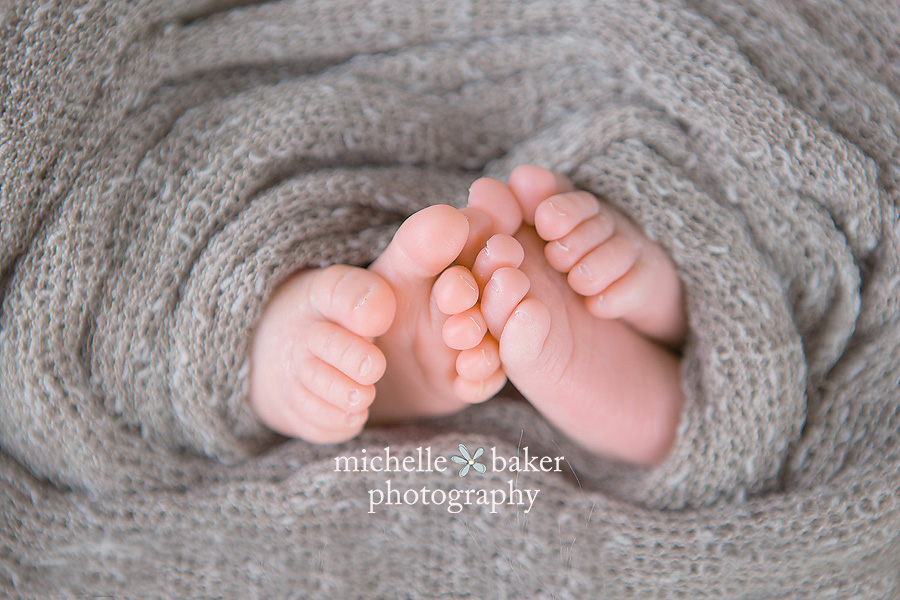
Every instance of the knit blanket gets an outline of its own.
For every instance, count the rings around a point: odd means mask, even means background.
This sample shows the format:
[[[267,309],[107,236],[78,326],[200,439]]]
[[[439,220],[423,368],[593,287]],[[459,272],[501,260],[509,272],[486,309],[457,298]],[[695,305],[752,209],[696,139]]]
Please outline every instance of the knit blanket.
[[[425,598],[441,596],[487,598],[896,598],[900,592],[900,170],[900,5],[890,0],[390,0],[83,0],[60,2],[7,0],[0,10],[0,590],[20,598]],[[626,212],[672,254],[686,290],[690,334],[681,359],[685,403],[675,448],[657,468],[634,468],[587,456],[511,392],[447,419],[370,430],[338,447],[277,438],[255,421],[246,404],[249,340],[263,303],[280,280],[298,268],[373,261],[405,217],[431,203],[465,204],[468,186],[481,174],[502,178],[523,162],[547,166]],[[487,472],[463,472],[451,457],[476,455]]]

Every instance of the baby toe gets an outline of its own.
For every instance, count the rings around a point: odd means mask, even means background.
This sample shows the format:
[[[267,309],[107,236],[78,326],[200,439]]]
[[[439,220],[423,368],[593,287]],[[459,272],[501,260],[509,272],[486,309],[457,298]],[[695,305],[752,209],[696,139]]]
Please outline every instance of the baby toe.
[[[459,399],[467,403],[472,404],[480,403],[488,400],[498,394],[508,382],[505,374],[501,368],[486,379],[475,381],[468,380],[458,376],[453,383],[454,392]]]
[[[314,444],[332,444],[343,443],[356,437],[360,434],[369,418],[368,409],[352,413],[346,412],[333,415],[328,415],[321,419],[322,425],[318,424],[318,420],[312,419],[305,423],[302,434],[294,436]]]
[[[507,185],[493,178],[484,177],[475,181],[469,189],[468,206],[478,209],[490,217],[493,231],[511,235],[517,231],[522,223],[522,210],[511,190]]]
[[[487,325],[478,307],[473,307],[466,311],[449,317],[443,325],[442,336],[444,343],[450,348],[456,350],[465,350],[473,348],[482,341],[487,331]]]
[[[361,385],[372,385],[378,381],[385,372],[386,360],[381,350],[372,343],[333,323],[327,322],[318,322],[309,328],[306,345],[295,345],[292,360],[295,372],[300,373],[306,366],[306,352],[339,371],[345,376]]]
[[[300,382],[307,391],[333,406],[346,412],[356,412],[369,406],[375,398],[375,385],[362,385],[351,379],[335,368],[316,358],[309,358],[299,378]]]
[[[581,223],[573,230],[565,236],[547,243],[544,248],[544,254],[549,264],[556,270],[563,273],[567,273],[584,257],[595,248],[606,241],[614,234],[616,229],[614,220],[607,215],[601,213]]]
[[[391,325],[396,309],[395,295],[389,284],[376,274],[364,269],[343,265],[335,265],[317,272],[310,284],[309,295],[311,305],[320,317],[337,323],[355,334],[365,337],[376,337],[382,335]]]
[[[444,271],[438,278],[433,287],[432,293],[439,310],[447,315],[454,315],[470,309],[477,303],[479,295],[478,285],[474,276],[467,268],[456,265]]]
[[[332,405],[308,390],[301,383],[283,385],[277,402],[269,403],[259,409],[258,416],[270,429],[285,436],[300,438],[311,443],[321,444],[342,442],[351,439],[360,433],[368,418],[368,410],[364,408],[360,410],[348,411]]]
[[[568,272],[568,283],[575,292],[583,296],[591,296],[601,293],[614,282],[626,274],[637,261],[639,254],[639,250],[626,235],[615,235],[607,241],[591,251]]]
[[[479,253],[472,268],[472,272],[479,286],[483,288],[496,270],[505,267],[518,268],[524,260],[525,252],[518,240],[506,234],[497,234],[490,238]]]
[[[468,219],[469,230],[467,238],[462,250],[456,260],[457,263],[471,269],[477,255],[484,245],[486,241],[493,233],[493,225],[490,217],[484,212],[478,208],[466,206],[458,210]]]
[[[491,336],[487,336],[476,346],[460,352],[456,361],[456,370],[458,375],[466,380],[477,381],[486,379],[493,375],[501,366],[498,342]]]
[[[634,266],[600,293],[585,298],[585,304],[589,312],[598,318],[609,319],[618,319],[644,307],[653,298],[654,276],[653,270],[639,260]]]
[[[500,358],[504,365],[517,371],[528,371],[537,366],[544,372],[552,372],[555,365],[541,364],[547,362],[541,360],[550,331],[551,319],[549,310],[545,304],[534,298],[528,298],[519,303],[507,322],[500,340]],[[546,354],[558,359],[565,353],[559,352],[551,352]]]
[[[433,205],[419,211],[408,218],[400,227],[387,247],[369,268],[386,279],[396,289],[401,290],[413,288],[431,280],[436,277],[456,260],[465,246],[469,232],[469,225],[466,216],[458,210],[448,205]]]
[[[572,191],[574,187],[567,177],[544,168],[532,165],[521,165],[512,171],[509,178],[509,186],[521,208],[524,222],[529,225],[534,225],[536,210],[539,204],[549,197],[557,194]]]
[[[516,268],[504,267],[495,271],[485,287],[481,303],[481,310],[490,331],[495,338],[499,338],[507,321],[515,308],[522,300],[530,289],[530,281],[524,273]]]
[[[573,191],[552,196],[539,204],[535,213],[535,229],[541,238],[548,241],[558,239],[568,234],[580,224],[594,216],[600,212],[600,202],[594,195],[584,191]]]
[[[369,418],[369,411],[365,409],[357,412],[337,412],[324,414],[319,418],[311,418],[307,423],[302,435],[296,436],[311,443],[320,444],[330,444],[341,443],[354,438],[360,434]]]
[[[679,347],[684,340],[687,325],[682,298],[681,284],[673,265],[665,260],[656,260],[645,254],[621,277],[599,294],[584,298],[587,311],[596,317],[606,319],[623,319],[638,331],[656,340],[673,347]]]

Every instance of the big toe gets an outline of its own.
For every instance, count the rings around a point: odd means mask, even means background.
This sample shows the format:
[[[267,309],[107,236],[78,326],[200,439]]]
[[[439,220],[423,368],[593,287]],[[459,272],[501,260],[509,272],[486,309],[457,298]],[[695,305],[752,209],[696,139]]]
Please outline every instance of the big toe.
[[[508,186],[498,180],[487,177],[482,177],[474,182],[469,190],[468,205],[481,211],[490,217],[491,222],[494,233],[504,233],[510,235],[514,234],[522,224],[522,212],[518,202]]]
[[[524,222],[529,225],[534,225],[535,213],[539,204],[546,199],[553,195],[574,190],[574,186],[567,177],[542,167],[531,165],[521,165],[513,170],[509,178],[509,187],[519,204]]]
[[[469,230],[468,219],[460,211],[448,205],[434,205],[419,211],[408,218],[400,227],[389,245],[369,268],[386,279],[396,287],[402,287],[419,284],[434,278],[455,261],[465,246]]]

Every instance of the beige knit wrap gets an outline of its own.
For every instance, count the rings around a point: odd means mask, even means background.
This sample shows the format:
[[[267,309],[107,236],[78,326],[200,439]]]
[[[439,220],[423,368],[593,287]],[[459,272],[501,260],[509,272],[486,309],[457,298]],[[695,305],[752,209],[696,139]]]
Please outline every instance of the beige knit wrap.
[[[896,598],[900,593],[900,190],[900,5],[892,0],[529,0],[289,0],[254,3],[249,0],[3,0],[0,7],[0,589],[21,598],[427,598],[441,596],[484,598]],[[646,471],[585,457],[523,402],[499,398],[443,421],[377,430],[336,448],[274,439],[245,407],[248,343],[261,306],[281,277],[305,265],[366,264],[379,254],[403,218],[429,203],[464,204],[468,185],[483,173],[503,178],[522,162],[549,166],[627,212],[674,256],[687,291],[690,332],[683,358],[685,406],[676,448],[661,466]],[[532,508],[468,504],[458,513],[432,501],[370,508],[374,491],[395,490],[505,490],[512,474],[497,469],[460,478],[455,471],[336,471],[335,456],[455,454],[459,443],[500,455],[565,456],[563,472],[521,472],[513,485],[539,491]]]

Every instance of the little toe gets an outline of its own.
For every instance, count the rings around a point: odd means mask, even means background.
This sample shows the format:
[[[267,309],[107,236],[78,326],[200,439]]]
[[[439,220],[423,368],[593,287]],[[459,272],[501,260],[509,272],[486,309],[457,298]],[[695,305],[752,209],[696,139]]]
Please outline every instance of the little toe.
[[[539,204],[553,195],[574,190],[574,186],[567,177],[544,168],[532,165],[522,165],[513,170],[509,178],[509,186],[521,208],[523,220],[527,225],[534,225],[536,211]]]
[[[544,253],[549,264],[556,270],[563,273],[568,273],[574,265],[596,247],[605,242],[616,232],[616,226],[614,220],[604,213],[600,213],[581,223],[573,230],[565,236],[547,243],[544,248]]]
[[[481,303],[481,309],[489,330],[495,338],[499,338],[509,317],[528,292],[530,288],[530,281],[523,271],[509,267],[497,269],[485,287]]]
[[[654,273],[644,262],[639,261],[621,277],[612,283],[600,293],[585,298],[585,304],[589,312],[598,318],[609,319],[617,319],[644,308],[652,296]]]
[[[468,380],[458,376],[453,383],[454,392],[458,398],[464,402],[471,404],[475,404],[487,401],[501,391],[507,382],[507,377],[501,368],[486,379],[475,381]]]
[[[309,283],[308,295],[310,307],[321,317],[337,323],[356,334],[365,337],[376,337],[382,335],[391,326],[396,310],[396,303],[393,290],[381,277],[365,269],[343,265],[335,265],[315,272]],[[297,304],[302,306],[302,301],[298,299]],[[297,290],[302,295],[305,290]]]
[[[285,436],[301,438],[308,442],[317,444],[338,443],[351,439],[360,433],[368,418],[368,412],[366,408],[350,411],[336,407],[311,392],[301,385],[284,385],[279,402],[268,405],[258,416],[271,429]]]
[[[499,352],[499,344],[493,336],[486,336],[477,346],[460,352],[456,361],[456,370],[459,376],[470,381],[477,381],[489,378],[501,367]]]
[[[600,213],[601,207],[599,200],[591,193],[579,190],[555,195],[543,201],[537,206],[535,216],[535,229],[541,238],[548,241],[558,239],[568,234],[583,222]]]
[[[636,263],[639,256],[639,250],[627,236],[621,235],[614,235],[613,237],[587,254],[568,274],[568,283],[575,292],[583,296],[591,296],[601,293],[615,281],[625,275],[632,266]]]
[[[284,436],[298,438],[312,444],[337,444],[349,441],[360,434],[368,418],[368,411],[363,411],[362,413],[344,417],[348,419],[346,427],[321,427],[309,421],[297,421],[294,427],[294,420],[285,420],[285,428],[271,426],[269,427]]]
[[[475,181],[469,189],[468,206],[479,209],[490,217],[493,231],[510,235],[516,232],[522,224],[522,212],[519,204],[509,187],[505,184],[493,178],[484,177]]]
[[[306,352],[336,369],[360,385],[374,385],[385,373],[386,361],[382,351],[372,343],[333,323],[327,322],[317,322],[310,328],[305,345],[295,345],[292,354],[292,367],[295,373],[301,373],[306,366]]]
[[[635,329],[651,338],[675,348],[683,344],[687,325],[682,298],[681,285],[673,266],[640,258],[626,274],[614,282],[601,293],[585,298],[585,306],[593,316],[604,319],[622,319]],[[678,300],[665,301],[673,298]]]
[[[408,218],[400,227],[387,247],[369,269],[382,276],[398,290],[416,286],[437,276],[457,259],[467,240],[469,229],[468,221],[463,213],[449,205],[433,205],[419,211]]]
[[[443,272],[438,278],[434,285],[432,293],[439,310],[447,315],[454,315],[470,309],[478,302],[479,290],[476,279],[468,269],[459,265],[454,265]]]
[[[518,240],[506,234],[497,234],[490,238],[479,253],[472,268],[472,272],[479,286],[484,287],[492,275],[497,269],[505,267],[519,268],[524,260],[525,252]]]
[[[456,350],[466,350],[476,347],[483,339],[488,329],[479,307],[474,307],[466,311],[449,317],[443,325],[442,336],[444,343],[450,348]]]

